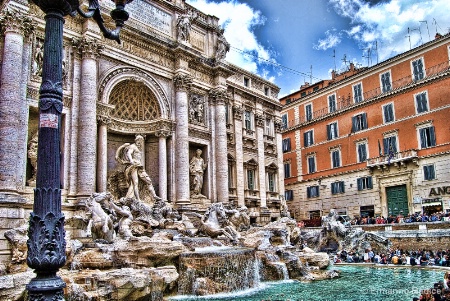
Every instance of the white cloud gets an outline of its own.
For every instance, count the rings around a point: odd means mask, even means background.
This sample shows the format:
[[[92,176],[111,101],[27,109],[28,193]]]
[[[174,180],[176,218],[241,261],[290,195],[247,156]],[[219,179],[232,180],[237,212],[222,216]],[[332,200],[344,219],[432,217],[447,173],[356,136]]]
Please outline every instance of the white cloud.
[[[380,60],[384,60],[392,56],[406,51],[423,43],[433,39],[436,30],[442,34],[447,33],[449,24],[448,19],[448,11],[450,11],[450,1],[446,0],[398,0],[382,1],[375,5],[369,5],[368,1],[362,0],[329,0],[339,15],[350,19],[351,29],[346,32],[350,38],[358,42],[361,48],[374,47],[375,40],[378,44],[378,52]]]
[[[340,34],[335,32],[337,31],[333,29],[332,33],[330,30],[329,30],[325,32],[326,37],[323,39],[319,39],[318,44],[314,45],[314,49],[321,50],[326,50],[330,48],[332,48],[337,45],[341,42]]]
[[[267,19],[258,11],[253,9],[247,5],[234,0],[230,0],[217,3],[206,0],[187,0],[186,2],[203,12],[210,15],[213,15],[219,18],[219,24],[225,28],[224,36],[231,45],[232,49],[227,54],[226,60],[250,72],[257,73],[259,65],[263,63],[253,56],[261,57],[263,60],[274,61],[270,51],[259,43],[253,31],[254,27],[264,25]],[[244,55],[232,47],[253,54],[251,55]]]

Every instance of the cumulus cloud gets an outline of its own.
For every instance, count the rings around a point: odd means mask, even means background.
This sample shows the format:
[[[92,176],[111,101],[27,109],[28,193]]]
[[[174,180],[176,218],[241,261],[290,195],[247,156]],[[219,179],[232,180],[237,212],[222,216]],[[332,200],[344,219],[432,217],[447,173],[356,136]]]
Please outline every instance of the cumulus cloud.
[[[253,31],[258,26],[263,26],[266,21],[266,17],[261,14],[261,12],[253,9],[245,3],[241,3],[235,0],[231,0],[219,2],[211,2],[207,0],[187,0],[186,2],[203,12],[210,15],[213,15],[219,18],[219,24],[225,28],[224,36],[231,45],[232,49],[227,55],[226,60],[244,69],[257,74],[264,61],[275,61],[271,52],[259,43]],[[239,49],[247,53],[251,53],[251,55],[244,55]],[[260,70],[261,76],[267,73]],[[259,61],[255,56],[263,59]],[[239,17],[235,16],[239,11]]]
[[[325,32],[326,37],[323,39],[319,39],[318,44],[314,45],[314,49],[321,50],[326,50],[334,47],[340,43],[341,41],[340,33],[337,33],[335,29],[331,31],[329,30]]]
[[[447,0],[386,0],[382,1],[358,0],[330,0],[330,2],[338,14],[350,20],[351,28],[345,32],[349,38],[359,43],[361,48],[374,47],[374,43],[377,42],[379,58],[383,60],[395,55],[406,51],[428,41],[433,38],[436,31],[444,34],[448,32],[447,28],[440,28],[439,24],[448,24],[448,12],[450,8],[450,2]]]

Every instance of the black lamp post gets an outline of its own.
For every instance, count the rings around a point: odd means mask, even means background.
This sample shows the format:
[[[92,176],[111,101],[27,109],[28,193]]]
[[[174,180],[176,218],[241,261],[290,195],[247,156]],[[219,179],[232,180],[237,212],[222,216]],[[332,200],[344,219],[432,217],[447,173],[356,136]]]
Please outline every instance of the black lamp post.
[[[46,14],[45,37],[43,57],[42,83],[40,88],[39,105],[39,131],[38,154],[36,188],[34,194],[34,204],[29,223],[27,265],[34,269],[37,276],[26,286],[30,301],[57,301],[64,300],[63,289],[66,285],[56,273],[66,263],[65,246],[64,216],[61,211],[60,166],[60,137],[61,113],[63,108],[62,69],[63,35],[64,17],[68,15],[74,16],[77,12],[84,17],[92,17],[97,23],[106,38],[115,40],[120,43],[119,33],[129,15],[124,9],[125,5],[133,0],[116,0],[116,9],[111,12],[111,16],[116,22],[116,29],[110,31],[104,26],[97,0],[90,0],[87,12],[81,11],[78,0],[32,0]]]

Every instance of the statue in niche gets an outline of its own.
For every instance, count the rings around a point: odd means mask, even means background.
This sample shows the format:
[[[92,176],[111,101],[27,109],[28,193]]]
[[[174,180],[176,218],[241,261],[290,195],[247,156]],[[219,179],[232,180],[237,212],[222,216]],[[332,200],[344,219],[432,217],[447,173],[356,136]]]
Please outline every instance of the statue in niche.
[[[141,135],[137,135],[133,144],[126,143],[119,147],[116,152],[116,160],[126,166],[124,171],[126,180],[128,186],[128,190],[125,198],[134,198],[139,201],[141,201],[141,193],[150,197],[150,203],[160,199],[156,194],[150,177],[145,170],[144,166],[142,164],[142,158],[143,154],[141,150],[144,145],[144,139]]]
[[[43,50],[42,46],[40,42],[37,42],[35,51],[34,62],[34,75],[41,76],[42,76],[43,60]]]
[[[195,124],[204,124],[204,102],[202,97],[196,96],[194,95],[191,99],[190,103],[189,104],[189,122]]]
[[[30,161],[31,167],[31,178],[26,183],[30,186],[35,186],[36,182],[37,170],[37,162],[38,142],[38,132],[36,132],[32,137],[28,143],[28,146],[27,155]]]
[[[225,29],[221,28],[218,35],[217,47],[216,48],[215,59],[219,61],[224,60],[228,51],[230,50],[230,45],[225,38],[223,34],[224,34],[224,30]]]
[[[189,11],[177,17],[177,31],[178,41],[187,42],[189,42],[191,29],[192,25],[191,24],[197,17],[197,13],[195,12]]]
[[[201,156],[203,152],[199,149],[196,150],[196,155],[191,159],[189,167],[192,178],[191,193],[191,197],[196,198],[205,198],[205,196],[201,194],[201,192],[203,185],[204,170],[206,169],[207,165]]]

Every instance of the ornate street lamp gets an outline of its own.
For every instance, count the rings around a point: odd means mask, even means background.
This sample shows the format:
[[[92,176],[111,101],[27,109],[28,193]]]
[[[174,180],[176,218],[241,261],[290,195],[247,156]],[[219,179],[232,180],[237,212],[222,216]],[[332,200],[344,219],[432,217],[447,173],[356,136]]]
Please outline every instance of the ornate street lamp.
[[[32,0],[46,14],[45,39],[43,53],[42,83],[40,88],[39,105],[39,133],[36,187],[34,194],[34,204],[29,223],[27,265],[34,269],[37,275],[26,287],[31,301],[55,301],[64,300],[63,289],[66,285],[56,273],[66,263],[65,246],[64,216],[61,211],[60,166],[60,140],[61,114],[63,107],[62,70],[63,36],[64,17],[68,15],[74,16],[77,12],[85,18],[93,17],[106,38],[115,40],[120,43],[119,33],[129,15],[124,9],[125,5],[133,0],[115,0],[116,8],[111,13],[111,17],[116,21],[116,29],[108,30],[104,25],[97,0],[90,0],[87,12],[81,11],[79,0]]]

